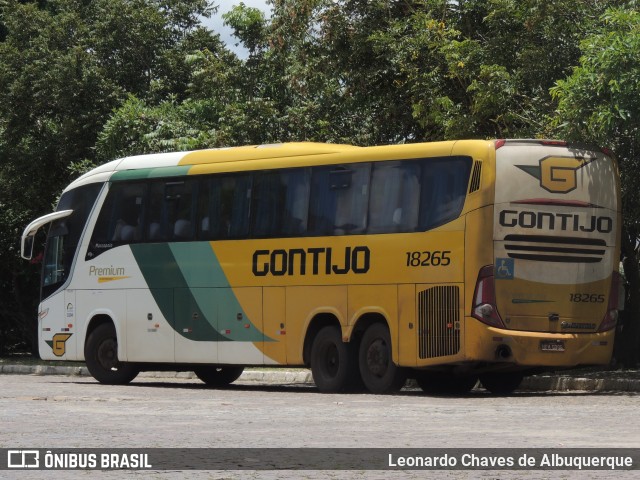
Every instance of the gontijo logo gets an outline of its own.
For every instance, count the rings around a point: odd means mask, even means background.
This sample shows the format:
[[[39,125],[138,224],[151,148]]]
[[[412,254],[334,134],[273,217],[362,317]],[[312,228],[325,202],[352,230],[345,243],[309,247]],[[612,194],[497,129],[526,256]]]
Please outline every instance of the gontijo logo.
[[[68,333],[56,333],[52,338],[52,340],[45,342],[52,348],[52,352],[59,357],[63,356],[66,352],[66,341],[74,334]]]
[[[539,161],[539,166],[527,166],[517,165],[517,167],[536,178],[540,180],[540,186],[551,193],[568,193],[577,188],[577,171],[595,160],[595,157],[588,159],[577,157],[569,157],[547,156]]]

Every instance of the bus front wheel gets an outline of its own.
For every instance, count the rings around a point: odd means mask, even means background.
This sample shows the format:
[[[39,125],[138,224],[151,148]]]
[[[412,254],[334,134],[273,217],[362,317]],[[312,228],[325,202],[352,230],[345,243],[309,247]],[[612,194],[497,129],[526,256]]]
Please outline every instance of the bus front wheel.
[[[195,375],[206,384],[213,387],[223,387],[227,386],[239,378],[244,371],[244,367],[240,366],[215,366],[205,365],[207,366],[196,367],[194,370]]]
[[[332,393],[345,391],[357,382],[357,361],[350,345],[342,341],[340,328],[336,326],[324,326],[317,334],[313,342],[311,352],[311,368],[314,381],[319,390],[324,393]]]
[[[368,327],[363,336],[360,344],[359,357],[359,366],[363,382],[368,390],[373,393],[388,393],[400,390],[404,384],[406,379],[406,374],[405,370],[395,365],[392,359],[392,350],[389,330],[386,325],[379,323],[375,323]]]
[[[102,384],[121,385],[126,384],[132,381],[140,371],[133,365],[118,361],[117,351],[118,347],[115,327],[110,323],[103,323],[96,327],[90,334],[85,344],[85,361],[88,369],[92,376]]]

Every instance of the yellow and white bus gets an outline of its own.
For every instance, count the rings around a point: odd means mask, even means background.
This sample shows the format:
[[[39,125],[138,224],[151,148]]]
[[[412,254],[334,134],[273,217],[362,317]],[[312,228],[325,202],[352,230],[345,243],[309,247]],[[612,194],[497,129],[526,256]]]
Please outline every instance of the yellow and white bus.
[[[31,258],[37,229],[49,224],[44,254],[39,319],[39,350],[42,358],[85,361],[91,374],[103,384],[129,383],[140,370],[191,370],[208,385],[225,386],[238,378],[245,366],[309,366],[320,392],[336,392],[360,387],[379,394],[399,389],[409,375],[426,391],[468,391],[479,380],[491,392],[511,392],[524,376],[542,370],[610,362],[619,302],[620,195],[616,161],[605,151],[554,141],[530,140],[464,141],[371,147],[309,143],[295,143],[134,156],[107,163],[80,177],[65,189],[55,211],[29,224],[22,237],[22,257]]]

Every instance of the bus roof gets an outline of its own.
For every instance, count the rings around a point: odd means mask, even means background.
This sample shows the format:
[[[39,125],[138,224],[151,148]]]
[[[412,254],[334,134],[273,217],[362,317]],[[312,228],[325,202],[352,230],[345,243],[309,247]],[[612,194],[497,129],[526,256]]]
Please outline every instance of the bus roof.
[[[339,153],[351,150],[357,150],[362,147],[343,144],[332,144],[309,142],[292,142],[288,143],[216,148],[199,150],[137,155],[120,158],[99,166],[84,174],[69,185],[66,190],[74,188],[82,184],[108,180],[115,173],[122,172],[130,172],[129,174],[121,173],[120,177],[138,176],[142,174],[141,170],[175,168],[175,175],[184,175],[190,166],[197,165],[208,165],[249,160],[282,159],[293,157]]]
[[[434,156],[447,156],[452,154],[454,145],[462,141],[444,141],[438,142],[366,147],[359,147],[351,145],[308,142],[297,142],[209,149],[202,150],[139,155],[122,158],[97,167],[71,183],[66,190],[74,188],[84,184],[105,181],[178,176],[235,171],[247,171],[268,168],[286,168],[315,164],[313,158],[323,157],[331,164],[329,157],[336,155],[336,163],[344,161],[343,154],[349,153],[349,161],[366,161],[388,159],[416,158],[423,155]],[[495,141],[472,140],[464,141],[480,146],[493,148]]]

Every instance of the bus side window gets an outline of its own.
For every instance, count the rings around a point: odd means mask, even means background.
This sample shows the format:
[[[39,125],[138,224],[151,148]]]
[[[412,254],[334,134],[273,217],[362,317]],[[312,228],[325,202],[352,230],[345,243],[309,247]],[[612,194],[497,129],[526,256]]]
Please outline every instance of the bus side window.
[[[313,235],[339,235],[363,233],[366,229],[371,163],[362,163],[343,166],[317,167],[313,169],[311,184],[311,191],[309,205],[309,233]]]
[[[241,238],[246,236],[248,232],[252,181],[251,175],[245,174],[235,175],[218,175],[207,178],[201,182],[199,189],[197,225],[199,230],[199,238],[209,240],[236,238]]]
[[[296,169],[268,172],[257,174],[252,203],[252,234],[256,237],[274,237],[298,235],[306,233],[309,201],[309,168]]]
[[[442,225],[458,217],[464,205],[472,160],[468,157],[452,157],[454,158],[424,162],[421,183],[420,229],[427,230]]]
[[[211,226],[212,228],[211,214],[214,212],[211,212],[209,207],[211,200],[211,179],[206,177],[199,183],[197,205],[197,222],[196,226],[198,230],[198,239],[211,239],[212,237]]]
[[[150,184],[149,191],[148,207],[145,215],[146,233],[146,239],[151,242],[166,241],[168,237],[167,230],[167,219],[164,210],[164,184],[160,182],[154,182]]]
[[[418,224],[418,212],[420,193],[419,177],[420,173],[420,164],[414,161],[389,162],[377,163],[373,165],[371,184],[371,191],[369,203],[369,216],[368,233],[414,232]]]
[[[224,238],[242,238],[248,236],[251,204],[251,196],[253,185],[253,179],[251,175],[239,175],[231,178],[230,181],[226,182],[222,193],[223,197],[222,227],[228,232]]]
[[[286,177],[283,179],[286,186],[286,192],[284,204],[283,220],[280,232],[286,236],[299,235],[307,234],[310,193],[310,169],[306,168],[304,169],[291,170],[286,173]]]
[[[283,203],[284,187],[281,183],[279,172],[264,172],[256,174],[255,183],[252,198],[251,220],[252,228],[252,236],[257,237],[266,237],[274,233],[281,223],[281,219]]]
[[[171,240],[186,241],[194,239],[194,216],[195,212],[194,203],[195,198],[194,193],[194,188],[195,182],[191,181],[167,181],[164,185],[164,201],[168,224],[168,235]]]
[[[142,183],[114,183],[110,188],[95,226],[91,242],[92,249],[97,250],[95,254],[104,249],[123,244],[138,242],[142,237],[142,227],[141,222],[146,190],[146,185]]]

